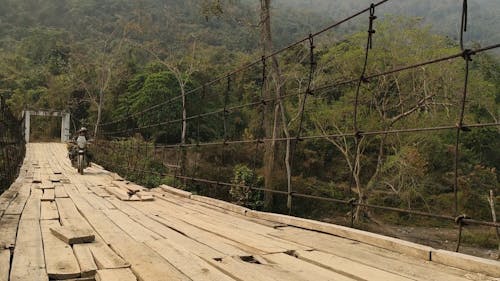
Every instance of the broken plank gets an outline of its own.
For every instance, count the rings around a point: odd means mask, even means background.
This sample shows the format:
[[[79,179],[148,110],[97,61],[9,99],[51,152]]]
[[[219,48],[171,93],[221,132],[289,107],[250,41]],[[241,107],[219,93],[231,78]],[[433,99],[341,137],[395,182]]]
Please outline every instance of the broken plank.
[[[73,225],[67,226],[62,226],[50,228],[51,233],[62,241],[69,245],[87,243],[94,242],[95,236],[92,230]]]
[[[179,270],[194,280],[201,281],[229,281],[233,279],[224,274],[201,258],[176,244],[170,243],[168,239],[159,240],[146,242],[146,244],[162,256]]]
[[[84,277],[91,277],[95,276],[97,270],[97,266],[96,264],[90,248],[89,245],[87,245],[77,244],[73,246],[73,250],[79,264],[80,268],[81,276]]]
[[[55,194],[54,189],[44,189],[42,199],[41,197],[41,201],[54,201],[55,199]]]
[[[20,215],[4,215],[0,220],[0,250],[5,249],[9,249],[14,248],[16,240],[17,231],[20,218]]]
[[[106,186],[105,189],[110,193],[118,198],[123,201],[141,201],[139,200],[141,199],[136,196],[130,196],[130,195],[127,191],[115,186]]]
[[[112,181],[112,183],[116,186],[125,190],[128,190],[134,193],[136,193],[140,191],[145,191],[146,189],[146,188],[130,182],[120,181]]]
[[[41,220],[59,220],[59,215],[56,204],[54,201],[43,201],[45,202],[41,202]]]
[[[96,276],[96,281],[137,281],[137,279],[130,269],[106,269],[104,270],[98,270]]]
[[[142,200],[140,201],[153,201],[154,199],[154,197],[152,192],[140,191],[135,194]]]
[[[80,276],[80,267],[71,247],[57,238],[52,234],[50,229],[60,227],[60,222],[53,220],[45,220],[41,222],[41,226],[47,273],[50,279],[61,279],[76,278]]]

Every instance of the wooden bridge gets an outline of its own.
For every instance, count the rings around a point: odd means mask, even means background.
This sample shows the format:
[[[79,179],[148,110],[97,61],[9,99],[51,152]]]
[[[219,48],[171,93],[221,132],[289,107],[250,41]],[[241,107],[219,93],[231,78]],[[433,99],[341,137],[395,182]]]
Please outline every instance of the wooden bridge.
[[[280,215],[258,212],[165,186],[148,191],[125,181],[96,165],[88,169],[85,175],[78,175],[67,158],[66,147],[62,144],[28,144],[26,157],[18,179],[0,198],[0,281],[55,280],[142,280],[146,281],[173,280],[382,280],[500,280],[500,262],[434,249],[424,246],[340,226]],[[82,233],[86,233],[92,238],[78,241]]]

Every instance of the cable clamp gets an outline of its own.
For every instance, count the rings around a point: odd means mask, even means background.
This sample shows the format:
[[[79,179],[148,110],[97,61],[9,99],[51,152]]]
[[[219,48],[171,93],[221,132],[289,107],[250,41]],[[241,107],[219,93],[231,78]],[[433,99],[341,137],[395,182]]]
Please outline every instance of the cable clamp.
[[[361,131],[359,131],[359,130],[355,132],[354,135],[357,139],[362,139],[363,137],[363,133],[365,132]]]
[[[348,204],[352,206],[353,207],[354,207],[357,200],[355,199],[357,198],[352,198],[348,200],[347,203]]]
[[[468,219],[469,219],[471,218],[466,215],[467,214],[463,214],[458,216],[455,218],[455,223],[458,225],[466,225],[463,221],[463,220]]]
[[[465,60],[470,61],[472,61],[472,56],[476,54],[473,50],[469,49],[465,49],[462,54],[462,56]]]

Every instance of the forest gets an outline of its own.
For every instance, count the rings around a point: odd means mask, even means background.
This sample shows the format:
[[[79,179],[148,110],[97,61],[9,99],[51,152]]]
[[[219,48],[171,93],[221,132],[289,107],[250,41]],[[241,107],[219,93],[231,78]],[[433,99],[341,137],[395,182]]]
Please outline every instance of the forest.
[[[101,0],[14,1],[2,0],[0,14],[0,93],[12,112],[19,116],[24,108],[70,111],[72,118],[72,130],[85,125],[99,141],[96,149],[97,163],[151,188],[165,183],[251,207],[347,224],[351,215],[362,228],[364,223],[434,226],[443,226],[440,222],[406,214],[380,211],[304,198],[293,198],[293,209],[287,194],[292,187],[294,193],[356,202],[447,215],[465,214],[474,219],[492,221],[489,194],[500,195],[500,65],[498,49],[474,54],[469,69],[467,101],[462,111],[465,65],[461,57],[379,77],[357,84],[360,73],[374,74],[460,53],[460,22],[462,5],[456,1],[398,1],[377,7],[372,48],[365,66],[367,31],[369,22],[367,13],[337,28],[293,46],[264,62],[259,62],[262,56],[286,46],[369,6],[370,1],[288,0],[265,1],[235,0],[141,0],[137,1]],[[499,1],[469,1],[469,23],[465,38],[466,48],[475,49],[500,43]],[[58,134],[58,123],[39,118],[33,134],[41,140]],[[494,230],[468,236],[469,242],[491,248],[496,246]],[[270,2],[270,33],[264,32],[261,2]],[[465,125],[460,135],[459,156],[456,149],[457,122]],[[231,70],[253,63],[251,67],[225,77]],[[451,127],[447,130],[416,130],[416,128]],[[338,83],[347,79],[355,79],[356,83]],[[283,192],[271,196],[267,189]]]

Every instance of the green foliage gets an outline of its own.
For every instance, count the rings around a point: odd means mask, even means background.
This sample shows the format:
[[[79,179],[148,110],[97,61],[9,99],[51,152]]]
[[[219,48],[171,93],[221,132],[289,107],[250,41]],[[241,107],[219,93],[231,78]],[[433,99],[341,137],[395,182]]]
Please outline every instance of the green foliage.
[[[251,188],[263,188],[263,178],[255,174],[251,169],[244,165],[236,165],[234,168],[234,176],[232,182],[235,185],[241,185],[239,186],[232,186],[229,192],[237,204],[254,209],[261,209],[264,203],[263,198],[263,192],[256,190],[252,190]]]

